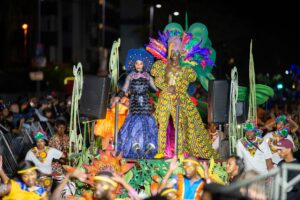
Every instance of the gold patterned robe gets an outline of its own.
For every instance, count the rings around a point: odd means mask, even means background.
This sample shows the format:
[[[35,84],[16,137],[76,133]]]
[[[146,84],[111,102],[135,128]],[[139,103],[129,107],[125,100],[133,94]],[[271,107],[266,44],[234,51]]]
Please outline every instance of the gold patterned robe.
[[[193,69],[190,67],[182,67],[182,70],[176,78],[175,89],[176,87],[176,94],[171,94],[167,91],[168,85],[166,81],[166,70],[165,72],[166,65],[161,61],[156,61],[151,70],[151,75],[155,77],[155,85],[162,90],[160,94],[155,112],[156,119],[159,125],[158,142],[158,154],[163,154],[166,147],[166,133],[170,115],[171,115],[174,120],[176,119],[176,100],[178,96],[180,101],[179,118],[178,143],[178,154],[181,155],[185,152],[197,157],[205,158],[218,157],[217,152],[212,147],[212,143],[202,121],[201,117],[195,106],[190,99],[187,90],[189,83],[195,81],[197,76]]]

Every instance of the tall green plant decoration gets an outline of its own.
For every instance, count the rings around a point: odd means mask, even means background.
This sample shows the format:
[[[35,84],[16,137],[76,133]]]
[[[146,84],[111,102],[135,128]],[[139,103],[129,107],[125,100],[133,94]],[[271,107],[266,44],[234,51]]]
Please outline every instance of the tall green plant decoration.
[[[237,69],[238,68],[234,67],[231,72],[231,84],[230,97],[229,116],[229,137],[230,155],[237,153],[236,152],[236,143],[239,138],[238,133],[237,126],[236,107],[237,102],[238,98],[238,74]]]
[[[110,58],[109,65],[111,80],[111,86],[112,92],[116,93],[117,91],[117,84],[119,76],[119,50],[118,50],[120,46],[121,42],[120,38],[116,41],[114,41],[111,52]]]
[[[256,120],[257,115],[256,111],[257,107],[256,100],[256,91],[255,78],[255,74],[254,63],[252,51],[252,39],[251,41],[250,46],[250,50],[249,67],[249,82],[250,86],[249,99],[249,108],[248,117],[248,121],[254,121],[256,122],[257,118]]]
[[[79,103],[82,93],[83,79],[83,75],[82,64],[80,63],[79,62],[77,66],[73,66],[73,74],[75,78],[74,79],[73,89],[71,107],[70,125],[69,130],[69,135],[70,139],[69,144],[69,158],[74,158],[74,154],[78,155],[83,145],[83,138],[82,133],[77,133],[78,130],[80,130],[80,126],[78,129],[79,119],[79,115],[78,111]]]

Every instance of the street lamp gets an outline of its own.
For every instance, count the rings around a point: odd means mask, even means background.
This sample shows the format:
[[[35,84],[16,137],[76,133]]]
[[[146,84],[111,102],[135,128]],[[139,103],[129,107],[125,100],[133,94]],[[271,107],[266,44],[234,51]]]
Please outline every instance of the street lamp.
[[[22,26],[22,28],[24,31],[24,47],[26,50],[27,42],[27,36],[28,24],[24,23]]]
[[[156,8],[158,8],[158,9],[162,7],[162,5],[160,4],[156,4]]]
[[[173,15],[175,16],[179,16],[180,13],[178,11],[174,11]]]
[[[150,10],[149,14],[150,12],[150,18],[149,16],[150,20],[149,32],[149,36],[152,36],[153,32],[153,28],[154,14],[154,6],[152,5],[150,6]],[[163,7],[162,6],[161,4],[156,4],[155,7],[159,9]]]
[[[149,32],[149,36],[152,36],[153,30],[153,26],[154,12],[154,6],[150,6],[150,21]]]
[[[24,23],[23,25],[22,23],[22,28],[24,31],[24,61],[26,64],[27,54],[27,36],[28,24]]]

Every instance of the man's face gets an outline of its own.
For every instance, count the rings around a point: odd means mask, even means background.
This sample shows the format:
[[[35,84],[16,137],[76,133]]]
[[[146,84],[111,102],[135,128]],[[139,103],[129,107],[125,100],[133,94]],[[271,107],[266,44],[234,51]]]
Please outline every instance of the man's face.
[[[194,164],[190,162],[185,162],[184,165],[185,176],[190,179],[197,174],[197,166]]]
[[[290,154],[291,150],[292,149],[288,149],[287,148],[283,149],[278,149],[277,152],[280,157],[280,158],[284,159]]]
[[[45,146],[45,142],[42,138],[42,140],[38,140],[36,141],[37,147],[39,150],[43,150]]]
[[[179,53],[175,52],[177,51],[172,50],[171,52],[171,56],[170,57],[171,61],[178,61],[179,57]]]
[[[247,132],[246,130],[246,136],[247,140],[251,140],[249,141],[255,140],[256,136],[255,137],[255,132],[253,131],[248,130]]]

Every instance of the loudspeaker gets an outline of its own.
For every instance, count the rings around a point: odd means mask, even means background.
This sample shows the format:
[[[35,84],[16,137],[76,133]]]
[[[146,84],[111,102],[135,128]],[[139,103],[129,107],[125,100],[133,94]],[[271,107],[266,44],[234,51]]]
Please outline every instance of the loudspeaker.
[[[229,122],[228,121],[229,105],[230,81],[226,80],[211,80],[209,81],[208,94],[208,122],[225,123]]]
[[[245,123],[245,120],[246,122],[248,115],[247,117],[248,113],[248,103],[245,101],[241,102],[237,102],[236,107],[236,112],[237,122],[238,124]]]
[[[106,116],[106,112],[108,103],[108,99],[110,87],[110,78],[106,77],[100,77],[92,75],[85,75],[84,78],[82,93],[81,99],[80,102],[80,114],[81,114],[88,117],[98,119],[104,119]]]

